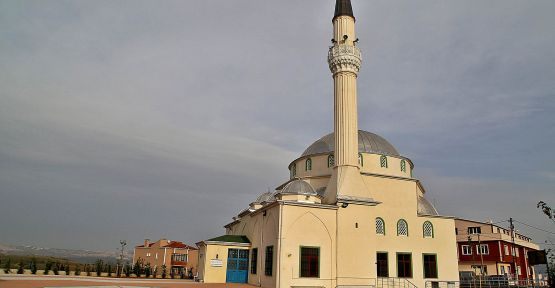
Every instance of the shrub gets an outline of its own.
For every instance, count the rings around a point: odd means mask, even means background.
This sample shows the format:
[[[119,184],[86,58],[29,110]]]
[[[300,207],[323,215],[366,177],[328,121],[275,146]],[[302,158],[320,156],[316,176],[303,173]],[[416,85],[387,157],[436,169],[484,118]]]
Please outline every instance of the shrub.
[[[130,262],[127,262],[124,267],[124,273],[126,277],[130,277],[132,269],[130,264],[128,263]]]
[[[43,273],[44,275],[48,275],[50,270],[52,267],[52,263],[49,261],[47,261],[45,265],[45,268]]]
[[[55,275],[59,275],[59,263],[55,263],[52,268],[52,270],[54,274]]]
[[[8,258],[4,265],[4,273],[9,274],[10,272],[11,264],[11,260],[12,259]]]
[[[24,274],[24,265],[22,261],[18,264],[17,274]]]
[[[167,275],[166,266],[167,265],[162,265],[162,273],[161,275],[163,279],[165,279]]]
[[[95,268],[96,274],[99,278],[101,276],[103,268],[104,265],[103,260],[99,259],[95,261]]]
[[[87,276],[91,276],[91,268],[89,264],[86,264],[85,267],[85,271]]]
[[[10,273],[11,263],[11,259],[9,258],[7,258],[6,262],[4,264],[4,271],[7,275],[8,274]]]
[[[76,264],[75,269],[75,274],[76,276],[80,276],[81,272],[81,268],[79,264]]]
[[[108,277],[111,277],[112,275],[112,268],[110,264],[108,264],[107,267],[108,273]]]
[[[36,275],[37,271],[37,265],[36,260],[34,257],[31,261],[30,266],[31,273],[34,275]]]
[[[138,259],[133,267],[133,274],[140,278],[142,273],[141,261],[140,260],[142,259]]]
[[[147,278],[149,278],[151,274],[151,268],[150,263],[147,263],[144,268],[145,276]]]

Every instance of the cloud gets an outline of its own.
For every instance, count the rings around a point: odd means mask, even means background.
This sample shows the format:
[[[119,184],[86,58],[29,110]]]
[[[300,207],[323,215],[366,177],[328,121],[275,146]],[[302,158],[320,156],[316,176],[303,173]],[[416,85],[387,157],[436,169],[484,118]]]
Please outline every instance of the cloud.
[[[223,232],[221,226],[259,194],[284,182],[288,176],[287,165],[314,140],[333,130],[332,79],[326,63],[334,1],[282,1],[274,3],[240,0],[231,2],[211,1],[80,1],[0,1],[0,198],[0,228],[4,242],[36,241],[36,245],[108,249],[124,238],[130,243],[165,236],[191,243]],[[469,203],[469,209],[484,217],[507,218],[504,210],[481,211],[499,199],[503,190],[514,202],[531,200],[513,187],[527,188],[543,197],[550,179],[539,177],[555,161],[550,143],[555,141],[553,110],[555,106],[555,37],[547,27],[553,27],[553,1],[502,1],[484,3],[431,1],[423,5],[409,1],[353,1],[364,64],[359,79],[359,127],[382,135],[413,160],[431,191],[478,191],[482,205]],[[465,200],[456,193],[436,197],[440,204]],[[521,216],[534,215],[536,211],[518,210]],[[110,237],[95,239],[101,233]]]

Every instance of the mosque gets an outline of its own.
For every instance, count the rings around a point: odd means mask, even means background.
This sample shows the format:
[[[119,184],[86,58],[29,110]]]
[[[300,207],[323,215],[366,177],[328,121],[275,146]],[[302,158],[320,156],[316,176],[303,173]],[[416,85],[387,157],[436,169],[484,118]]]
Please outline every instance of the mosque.
[[[425,197],[425,190],[421,182],[413,177],[414,162],[399,153],[393,145],[379,135],[358,129],[357,116],[357,77],[361,64],[361,53],[357,45],[358,40],[355,33],[355,19],[350,0],[337,0],[333,20],[333,45],[329,48],[328,61],[334,83],[334,132],[324,136],[310,145],[300,156],[289,164],[290,178],[271,192],[262,194],[227,225],[225,235],[197,243],[199,250],[198,279],[206,283],[240,282],[265,287],[439,287],[439,282],[458,279],[457,253],[454,217],[441,216]]]

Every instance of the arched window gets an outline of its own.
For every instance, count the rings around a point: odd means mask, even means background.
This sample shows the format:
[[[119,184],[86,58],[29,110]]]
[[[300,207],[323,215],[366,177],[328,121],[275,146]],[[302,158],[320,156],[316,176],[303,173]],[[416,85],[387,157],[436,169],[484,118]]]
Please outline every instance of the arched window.
[[[361,166],[365,165],[364,164],[363,160],[363,156],[360,152],[358,155],[358,164]]]
[[[431,222],[429,221],[425,221],[423,225],[423,237],[426,238],[433,238],[434,236],[433,226]]]
[[[400,219],[397,223],[397,235],[400,236],[408,236],[408,226],[407,222],[403,219]]]
[[[335,166],[334,155],[332,154],[331,153],[328,157],[328,167],[333,167]]]
[[[400,164],[401,170],[402,172],[406,172],[406,162],[405,160],[401,160]]]
[[[379,217],[377,218],[376,219],[376,234],[386,235],[385,234],[385,223],[383,219]]]
[[[305,170],[308,171],[312,170],[312,162],[311,158],[308,158],[306,161],[305,166]]]
[[[387,157],[383,155],[380,157],[380,161],[381,167],[387,168],[388,166],[387,161]]]
[[[291,165],[290,172],[290,178],[294,178],[296,175],[296,165],[295,163]]]

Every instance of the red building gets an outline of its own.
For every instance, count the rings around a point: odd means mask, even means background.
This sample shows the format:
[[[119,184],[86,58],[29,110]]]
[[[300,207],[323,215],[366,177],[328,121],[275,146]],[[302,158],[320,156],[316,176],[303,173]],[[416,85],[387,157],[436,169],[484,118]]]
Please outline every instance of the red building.
[[[528,264],[527,251],[539,250],[539,246],[533,243],[530,238],[518,233],[514,233],[514,245],[511,235],[511,231],[507,229],[494,224],[462,219],[456,219],[456,228],[458,252],[459,271],[471,271],[478,275],[506,275],[513,279],[516,270],[519,279],[535,279],[535,273],[533,267]]]

